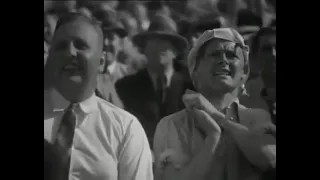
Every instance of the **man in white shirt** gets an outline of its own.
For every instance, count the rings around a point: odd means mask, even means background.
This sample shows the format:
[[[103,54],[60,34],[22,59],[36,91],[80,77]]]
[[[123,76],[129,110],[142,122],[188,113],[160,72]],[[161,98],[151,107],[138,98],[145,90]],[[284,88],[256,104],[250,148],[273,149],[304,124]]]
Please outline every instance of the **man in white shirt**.
[[[44,110],[44,138],[58,148],[61,154],[59,158],[66,157],[67,161],[59,161],[68,164],[64,170],[59,172],[67,172],[64,178],[61,173],[55,173],[63,179],[78,180],[153,180],[152,167],[152,156],[146,135],[141,125],[135,117],[127,112],[95,96],[94,92],[96,87],[97,75],[99,71],[99,67],[104,65],[102,58],[102,30],[91,20],[86,17],[76,13],[71,13],[59,20],[52,43],[48,59],[47,68],[52,83],[47,87],[52,87],[52,89],[45,91]],[[67,124],[69,126],[73,125],[73,129],[69,129],[69,135],[74,132],[69,140],[63,135],[62,124],[67,128]],[[72,108],[67,108],[70,103]]]

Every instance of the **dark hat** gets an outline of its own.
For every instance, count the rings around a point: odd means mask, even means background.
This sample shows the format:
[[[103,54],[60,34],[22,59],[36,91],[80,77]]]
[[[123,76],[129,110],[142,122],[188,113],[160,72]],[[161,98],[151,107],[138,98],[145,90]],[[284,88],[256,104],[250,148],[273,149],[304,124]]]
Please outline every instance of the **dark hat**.
[[[223,18],[216,13],[211,13],[209,14],[199,18],[196,22],[193,22],[188,31],[188,34],[197,33],[201,33],[201,34],[207,30],[217,29],[220,28],[224,27]]]
[[[252,12],[248,10],[240,10],[238,13],[238,19],[237,24],[239,33],[245,38],[243,39],[248,39],[255,33],[260,29],[263,23],[262,20],[262,18]]]
[[[151,21],[151,23],[147,31],[145,32],[140,33],[133,37],[133,42],[139,47],[140,47],[144,48],[147,39],[153,37],[161,37],[161,38],[170,40],[175,47],[180,51],[183,51],[188,50],[188,43],[186,39],[178,34],[177,26],[175,22],[169,17],[165,15],[164,15],[159,14],[155,15]]]
[[[118,21],[117,13],[116,11],[110,8],[106,9],[105,7],[104,9],[100,9],[95,12],[93,14],[95,18],[101,22],[102,27],[104,34],[110,32],[114,32],[118,34],[119,36],[123,37],[127,36],[128,32],[125,29],[123,25],[119,19]]]

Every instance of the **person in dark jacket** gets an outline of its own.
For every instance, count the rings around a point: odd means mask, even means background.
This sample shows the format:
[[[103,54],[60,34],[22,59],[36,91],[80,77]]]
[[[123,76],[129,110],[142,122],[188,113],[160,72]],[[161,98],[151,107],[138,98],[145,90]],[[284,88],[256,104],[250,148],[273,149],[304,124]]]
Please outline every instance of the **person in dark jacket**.
[[[263,88],[261,91],[260,95],[267,105],[267,109],[270,113],[274,124],[276,124],[276,20],[269,27],[261,28],[254,37],[252,41],[252,55],[253,59],[251,63],[256,75],[258,75],[261,79],[263,83]]]
[[[116,83],[116,89],[120,98],[124,104],[125,109],[136,116],[140,121],[144,128],[151,144],[156,126],[160,119],[168,115],[178,111],[184,108],[182,101],[182,96],[187,86],[184,75],[174,69],[174,61],[178,58],[179,53],[183,53],[188,50],[188,44],[187,40],[178,34],[176,24],[170,17],[158,14],[154,17],[147,32],[140,33],[133,37],[133,41],[148,58],[146,68],[139,71],[135,74],[125,77]]]

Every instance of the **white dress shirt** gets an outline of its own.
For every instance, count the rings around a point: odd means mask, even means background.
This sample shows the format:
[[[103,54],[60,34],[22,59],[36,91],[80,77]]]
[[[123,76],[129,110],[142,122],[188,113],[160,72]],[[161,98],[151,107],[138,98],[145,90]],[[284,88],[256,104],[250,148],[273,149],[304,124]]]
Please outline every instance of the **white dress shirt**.
[[[123,110],[93,95],[92,97],[80,103],[76,111],[77,118],[73,142],[69,174],[69,180],[153,180],[152,161],[152,157],[151,152],[145,132],[138,120],[134,116]],[[69,104],[57,91],[53,90],[44,93],[45,97],[44,106],[44,138],[52,143],[54,142],[61,118],[65,110]]]

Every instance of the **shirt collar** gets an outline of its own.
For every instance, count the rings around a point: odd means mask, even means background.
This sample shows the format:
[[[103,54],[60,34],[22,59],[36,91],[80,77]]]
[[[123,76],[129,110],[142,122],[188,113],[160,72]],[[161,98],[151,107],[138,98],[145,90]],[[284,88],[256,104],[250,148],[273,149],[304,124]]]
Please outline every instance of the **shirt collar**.
[[[171,68],[167,71],[166,71],[164,75],[165,75],[166,79],[166,86],[169,87],[171,82],[172,77],[174,73],[174,69],[172,68]],[[156,87],[156,84],[157,74],[154,73],[148,70],[148,74],[149,74],[155,87]]]
[[[54,89],[53,88],[51,95],[51,100],[53,104],[53,110],[56,111],[63,110],[67,108],[69,106],[70,102],[63,97],[59,92]],[[97,98],[95,95],[95,93],[93,93],[91,97],[79,103],[79,106],[82,111],[86,114],[89,114],[97,110],[98,108],[97,102]]]

